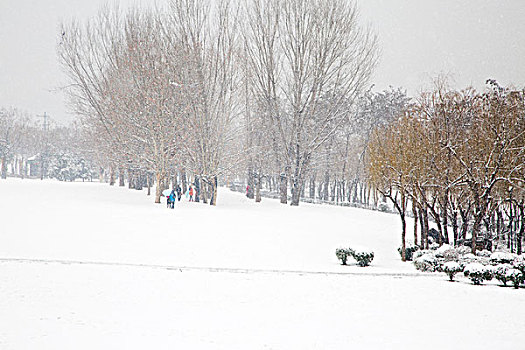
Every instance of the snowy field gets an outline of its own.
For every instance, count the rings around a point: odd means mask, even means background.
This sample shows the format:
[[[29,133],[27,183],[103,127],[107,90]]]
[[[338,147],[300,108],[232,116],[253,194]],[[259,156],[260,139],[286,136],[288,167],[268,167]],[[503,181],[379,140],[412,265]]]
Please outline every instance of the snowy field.
[[[425,274],[416,271],[410,263],[402,263],[396,250],[399,245],[399,218],[394,215],[357,209],[302,204],[299,208],[281,205],[276,201],[265,199],[258,204],[226,189],[220,189],[217,208],[184,200],[177,203],[173,211],[156,204],[143,192],[96,183],[63,183],[52,181],[8,179],[0,182],[0,349],[333,349],[337,348],[398,349],[520,349],[523,345],[525,291],[498,287],[496,281],[474,287],[466,278],[450,284],[444,274]],[[339,246],[363,246],[372,249],[376,256],[370,267],[340,266],[333,251]]]

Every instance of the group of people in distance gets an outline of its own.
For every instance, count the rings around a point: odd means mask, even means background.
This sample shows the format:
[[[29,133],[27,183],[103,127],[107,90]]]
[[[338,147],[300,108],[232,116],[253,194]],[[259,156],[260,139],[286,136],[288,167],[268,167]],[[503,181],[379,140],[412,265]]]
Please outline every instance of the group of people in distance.
[[[173,209],[176,200],[180,201],[182,196],[182,190],[181,188],[178,184],[170,193],[167,197],[167,208],[169,208]],[[185,196],[189,199],[190,203],[194,201],[194,197],[196,194],[196,190],[193,184],[191,184],[186,191]]]

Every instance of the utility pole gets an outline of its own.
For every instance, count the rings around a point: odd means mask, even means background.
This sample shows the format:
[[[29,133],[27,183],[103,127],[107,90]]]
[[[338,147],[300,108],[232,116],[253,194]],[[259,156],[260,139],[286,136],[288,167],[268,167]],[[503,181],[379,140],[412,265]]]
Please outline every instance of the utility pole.
[[[43,115],[39,117],[43,117],[43,128],[44,132],[46,132],[47,134],[48,128],[48,116],[45,111]]]

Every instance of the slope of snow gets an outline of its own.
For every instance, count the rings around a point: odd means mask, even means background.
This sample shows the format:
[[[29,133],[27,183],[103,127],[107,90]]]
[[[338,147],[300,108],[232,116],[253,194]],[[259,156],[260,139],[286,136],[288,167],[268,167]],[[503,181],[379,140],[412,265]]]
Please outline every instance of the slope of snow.
[[[11,179],[0,182],[0,213],[9,213],[0,225],[1,231],[0,257],[59,259],[189,266],[345,272],[350,270],[360,272],[362,268],[340,266],[335,255],[335,248],[355,245],[372,249],[376,254],[373,264],[378,272],[397,270],[407,271],[406,264],[401,263],[396,249],[399,245],[399,220],[395,215],[350,208],[303,204],[299,207],[284,206],[273,200],[265,200],[261,203],[254,203],[241,194],[222,189],[219,193],[217,207],[190,202],[183,198],[172,211],[163,204],[153,204],[153,199],[142,192],[96,183],[67,183]]]
[[[305,205],[294,208],[269,200],[256,204],[239,194],[221,188],[217,208],[180,201],[172,211],[155,204],[144,193],[96,183],[68,183],[8,179],[0,182],[0,349],[322,349],[345,348],[390,349],[518,349],[521,345],[525,321],[521,314],[525,307],[525,292],[501,287],[494,282],[475,287],[464,277],[451,284],[445,274],[416,273],[411,264],[401,263],[396,250],[399,244],[399,219],[394,215],[356,209]],[[376,252],[371,267],[340,266],[334,254],[336,247],[364,246]]]

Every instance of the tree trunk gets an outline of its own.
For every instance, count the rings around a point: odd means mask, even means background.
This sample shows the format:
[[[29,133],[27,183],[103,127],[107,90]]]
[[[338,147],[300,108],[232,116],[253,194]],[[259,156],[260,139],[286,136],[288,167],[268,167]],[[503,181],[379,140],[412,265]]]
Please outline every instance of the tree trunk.
[[[417,207],[413,201],[412,202],[412,212],[414,219],[414,245],[417,246],[418,242],[418,214]]]
[[[313,175],[312,177],[311,175],[310,181],[309,192],[309,196],[311,199],[315,199],[315,175]]]
[[[421,230],[420,239],[420,249],[425,249],[424,236],[425,227],[424,226],[423,212],[421,208],[418,208],[418,214],[420,226],[420,232]]]
[[[2,179],[6,179],[7,175],[7,163],[6,158],[4,155],[1,160],[1,177]]]
[[[254,178],[255,180],[253,169],[250,165],[250,167],[248,167],[248,175],[246,192],[246,196],[250,199],[254,199]]]
[[[144,185],[144,175],[142,170],[138,170],[136,171],[135,180],[135,189],[138,190],[142,190]]]
[[[429,249],[428,240],[429,225],[428,220],[428,212],[426,207],[422,210],[423,222],[424,229],[422,232],[424,247],[424,249]]]
[[[200,200],[201,189],[199,176],[195,176],[195,181],[194,200],[195,202],[199,202]]]
[[[187,177],[185,169],[183,168],[181,171],[181,176],[182,188],[182,192],[185,193],[186,193],[187,189]]]
[[[124,170],[121,166],[119,169],[119,185],[120,187],[124,187],[125,186],[125,182],[124,175],[125,177]],[[159,186],[159,183],[158,184]]]
[[[212,179],[210,186],[211,186],[211,190],[210,205],[215,206],[216,206],[217,195],[218,191],[218,181],[217,176],[214,176]]]
[[[208,196],[209,193],[208,188],[209,187],[205,177],[205,179],[203,181],[201,178],[200,183],[200,192],[199,190],[200,200],[205,204],[207,204]]]
[[[294,178],[292,190],[292,194],[291,205],[294,206],[298,206],[299,204],[300,199],[301,187],[300,180]]]
[[[258,176],[257,179],[256,187],[255,192],[255,202],[259,203],[260,201],[261,203],[261,192],[262,180],[261,176]]]
[[[161,173],[157,171],[156,176],[156,184],[157,182],[155,197],[155,203],[161,203],[161,200],[160,200],[163,189],[163,188],[162,184],[164,183],[164,179]]]
[[[466,238],[466,234],[468,229],[469,223],[469,216],[470,208],[466,210],[463,210],[460,206],[460,213],[462,220],[461,231],[460,235],[463,240],[467,239]]]
[[[322,200],[327,201],[328,201],[329,197],[329,189],[330,179],[330,175],[328,171],[325,172],[324,186],[323,191]]]
[[[459,229],[458,222],[458,213],[456,209],[454,209],[452,213],[452,225],[454,242],[454,246],[458,245],[457,244],[458,236],[459,232],[458,227]]]
[[[519,204],[520,218],[521,224],[520,229],[517,233],[517,253],[518,255],[522,254],[522,242],[525,231],[525,202],[522,200]]]
[[[114,167],[112,166],[110,166],[109,172],[110,170],[109,179],[109,185],[112,186],[115,184],[115,176]]]
[[[283,204],[287,204],[287,177],[286,173],[281,173],[280,178],[280,203]]]
[[[150,196],[151,194],[151,174],[148,172],[146,172],[147,191],[147,195]]]
[[[449,244],[448,225],[448,189],[445,193],[442,205],[442,211],[441,215],[443,219],[443,233],[446,245],[447,244]]]

